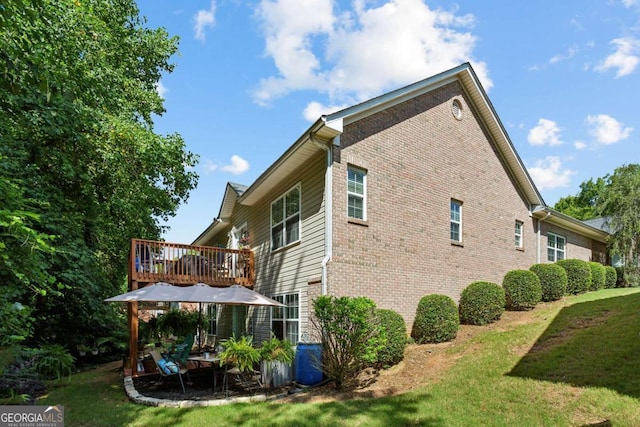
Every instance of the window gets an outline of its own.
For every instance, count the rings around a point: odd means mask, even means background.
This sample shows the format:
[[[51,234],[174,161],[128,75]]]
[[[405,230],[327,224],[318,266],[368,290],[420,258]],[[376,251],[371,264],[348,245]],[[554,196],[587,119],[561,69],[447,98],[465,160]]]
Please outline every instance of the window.
[[[348,192],[348,217],[361,220],[366,220],[366,171],[352,167],[348,167],[348,184],[347,188]]]
[[[207,324],[206,331],[207,329],[207,334],[212,335],[217,335],[217,304],[207,304]]]
[[[278,339],[286,339],[295,345],[299,340],[299,293],[291,294],[282,295],[271,297],[275,300],[286,305],[283,307],[272,307],[271,318],[271,330]]]
[[[523,228],[523,223],[519,221],[515,221],[515,247],[518,248],[523,248],[523,236],[522,232]]]
[[[274,250],[300,240],[300,195],[301,191],[298,185],[271,204],[271,249]]]
[[[565,259],[565,249],[566,241],[565,237],[557,235],[548,232],[547,241],[548,261],[553,262]]]
[[[450,237],[452,241],[458,242],[462,242],[462,231],[461,229],[462,225],[462,220],[461,213],[462,203],[458,201],[452,199],[450,207]]]

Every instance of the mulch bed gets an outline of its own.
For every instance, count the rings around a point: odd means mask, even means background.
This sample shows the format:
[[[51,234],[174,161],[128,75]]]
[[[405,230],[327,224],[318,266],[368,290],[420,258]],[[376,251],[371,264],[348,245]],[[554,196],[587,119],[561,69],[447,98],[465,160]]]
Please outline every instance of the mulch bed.
[[[211,369],[194,369],[189,371],[189,375],[182,375],[185,387],[185,393],[182,392],[180,381],[177,375],[164,377],[159,374],[152,374],[144,375],[133,378],[135,389],[142,395],[159,399],[178,400],[193,400],[197,401],[221,399],[235,397],[258,395],[272,396],[293,393],[297,391],[293,385],[282,386],[265,389],[261,388],[245,389],[231,383],[227,394],[223,390],[223,383],[221,374],[217,379],[216,393],[214,394],[214,383]]]

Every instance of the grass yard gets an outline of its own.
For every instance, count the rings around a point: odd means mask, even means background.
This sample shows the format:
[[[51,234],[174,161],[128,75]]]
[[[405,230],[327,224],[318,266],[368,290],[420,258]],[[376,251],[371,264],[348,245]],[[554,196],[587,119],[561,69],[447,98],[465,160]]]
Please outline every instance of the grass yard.
[[[434,381],[426,383],[419,388],[401,395],[373,399],[333,401],[314,403],[283,403],[238,404],[216,407],[181,409],[143,407],[130,403],[124,395],[121,376],[115,365],[106,365],[98,369],[78,374],[53,386],[48,394],[37,402],[43,405],[64,404],[66,426],[191,426],[204,425],[227,426],[412,426],[586,426],[591,425],[640,426],[640,288],[601,290],[541,305],[516,321],[501,321],[478,329],[472,338],[450,346],[445,350],[455,363]],[[403,367],[416,371],[424,368],[420,366]]]

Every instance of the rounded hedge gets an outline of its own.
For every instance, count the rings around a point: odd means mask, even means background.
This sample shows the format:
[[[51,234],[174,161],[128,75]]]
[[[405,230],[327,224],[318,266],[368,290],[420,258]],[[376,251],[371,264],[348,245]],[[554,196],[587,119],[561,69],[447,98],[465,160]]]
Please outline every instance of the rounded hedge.
[[[589,264],[591,271],[591,282],[589,290],[594,291],[599,290],[604,288],[605,284],[606,276],[606,272],[604,266],[598,262],[593,262],[592,260]]]
[[[605,266],[605,288],[613,288],[616,286],[617,280],[617,272],[615,268],[616,267],[609,266]]]
[[[505,293],[506,307],[507,309],[516,311],[533,309],[541,300],[542,290],[539,277],[534,272],[527,270],[514,270],[508,272],[505,276],[502,283]]]
[[[564,296],[567,292],[567,274],[564,268],[556,264],[545,263],[543,264],[536,264],[530,267],[530,270],[537,275],[540,281],[542,293],[541,300],[546,302],[558,300]]]
[[[395,365],[403,360],[408,338],[406,324],[403,317],[398,313],[392,310],[384,309],[376,309],[376,315],[377,319],[387,339],[387,343],[378,353],[377,363],[381,366],[387,368]]]
[[[591,269],[587,261],[576,259],[568,259],[557,261],[557,264],[564,268],[567,274],[567,293],[572,294],[578,294],[583,293],[590,289],[591,277]]]
[[[460,323],[458,308],[453,300],[446,295],[432,294],[421,298],[418,305],[411,335],[417,344],[430,343],[438,343],[452,340],[456,337]]]
[[[505,307],[505,293],[503,287],[491,282],[478,281],[472,283],[463,290],[461,296],[459,304],[460,321],[465,324],[482,325],[498,320],[504,311]]]

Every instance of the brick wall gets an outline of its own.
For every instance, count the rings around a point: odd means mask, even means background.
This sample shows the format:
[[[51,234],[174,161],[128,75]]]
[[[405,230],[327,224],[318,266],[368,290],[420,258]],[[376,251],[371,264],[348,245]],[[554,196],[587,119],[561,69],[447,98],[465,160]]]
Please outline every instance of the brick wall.
[[[431,92],[345,126],[340,147],[334,151],[334,177],[333,258],[329,264],[328,289],[331,295],[369,296],[382,308],[392,309],[403,315],[410,330],[419,299],[426,294],[437,293],[448,295],[457,301],[463,288],[473,281],[486,280],[500,284],[505,273],[513,269],[530,267],[536,260],[536,239],[534,221],[529,217],[527,203],[519,193],[458,83],[451,83]],[[362,224],[348,222],[346,185],[348,165],[367,169],[367,221]],[[453,245],[450,239],[450,202],[452,198],[462,202],[462,245]],[[515,220],[523,222],[524,249],[516,250],[514,242]],[[455,119],[450,108],[454,98],[462,104],[463,120]]]

